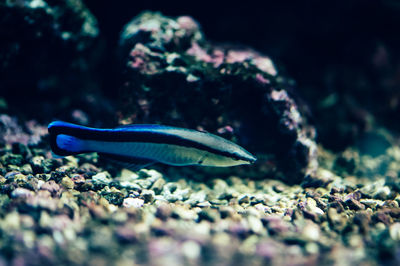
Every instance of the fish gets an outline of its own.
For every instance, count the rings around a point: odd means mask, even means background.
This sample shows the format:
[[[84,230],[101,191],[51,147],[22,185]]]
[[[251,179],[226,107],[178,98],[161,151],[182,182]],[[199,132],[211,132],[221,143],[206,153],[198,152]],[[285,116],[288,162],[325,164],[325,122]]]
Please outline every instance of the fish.
[[[115,128],[96,128],[83,126],[61,121],[53,121],[48,126],[48,130],[50,137],[50,144],[53,154],[58,157],[81,154],[91,152],[97,152],[99,156],[126,163],[129,167],[128,168],[137,170],[155,163],[159,163],[176,166],[198,165],[203,166],[226,167],[253,163],[258,159],[250,153],[240,146],[223,138],[210,133],[195,130],[162,125],[154,124],[136,124],[120,126]]]

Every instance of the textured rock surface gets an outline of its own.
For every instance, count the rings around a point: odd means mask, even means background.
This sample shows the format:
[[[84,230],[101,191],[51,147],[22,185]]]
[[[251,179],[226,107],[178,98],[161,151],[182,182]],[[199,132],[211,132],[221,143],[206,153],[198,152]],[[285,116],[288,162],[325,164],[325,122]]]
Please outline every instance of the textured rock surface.
[[[102,109],[96,107],[101,102],[98,89],[100,81],[93,78],[97,66],[99,46],[97,21],[85,6],[81,0],[54,1],[40,0],[23,0],[19,1],[0,1],[0,33],[1,37],[0,48],[0,98],[13,113],[24,113],[39,119],[48,121],[61,113],[64,118],[74,120],[73,108],[78,108],[87,112],[97,113],[107,108],[106,103]]]
[[[248,48],[214,45],[206,41],[196,22],[190,17],[167,18],[158,13],[143,13],[126,25],[120,40],[121,59],[126,71],[123,86],[124,107],[121,111],[121,123],[160,123],[204,130],[232,139],[260,156],[258,165],[267,175],[281,178],[290,183],[298,183],[307,175],[315,171],[317,164],[313,128],[308,125],[295,100],[290,93],[291,87],[279,74],[270,58]]]

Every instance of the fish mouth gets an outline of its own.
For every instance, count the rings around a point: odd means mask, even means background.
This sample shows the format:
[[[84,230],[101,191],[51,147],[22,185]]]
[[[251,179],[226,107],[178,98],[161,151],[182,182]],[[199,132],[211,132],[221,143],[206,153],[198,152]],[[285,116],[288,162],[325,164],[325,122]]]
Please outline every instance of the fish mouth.
[[[256,156],[255,158],[254,156],[250,161],[249,159],[250,164],[254,164],[257,160]]]
[[[247,160],[249,164],[252,164],[256,162],[257,160],[257,158],[251,154],[249,152],[247,159],[246,157],[246,162]]]

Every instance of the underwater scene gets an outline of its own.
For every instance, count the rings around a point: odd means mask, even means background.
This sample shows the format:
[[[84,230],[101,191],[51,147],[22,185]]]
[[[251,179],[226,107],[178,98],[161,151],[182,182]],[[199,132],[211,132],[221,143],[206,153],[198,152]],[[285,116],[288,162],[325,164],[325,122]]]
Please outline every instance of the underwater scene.
[[[229,1],[185,1],[0,0],[0,265],[357,265],[400,265],[400,3],[394,0],[376,1],[249,1],[239,4]]]

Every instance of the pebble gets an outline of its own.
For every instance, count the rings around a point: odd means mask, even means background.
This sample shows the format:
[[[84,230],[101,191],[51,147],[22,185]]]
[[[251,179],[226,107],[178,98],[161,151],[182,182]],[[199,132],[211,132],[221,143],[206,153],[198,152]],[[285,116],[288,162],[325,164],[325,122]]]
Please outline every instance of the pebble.
[[[247,219],[249,225],[249,229],[253,232],[257,234],[262,234],[265,230],[261,221],[258,217],[252,216],[248,216]]]
[[[34,192],[31,191],[27,189],[19,187],[12,191],[11,196],[13,198],[28,198],[34,195]]]
[[[66,176],[62,178],[61,182],[62,186],[66,188],[67,189],[73,189],[75,184],[69,177]]]
[[[106,185],[107,185],[112,182],[112,180],[110,174],[107,172],[100,172],[93,176],[92,177],[93,183],[97,184]]]
[[[318,241],[320,238],[320,229],[318,225],[312,222],[308,222],[303,229],[302,234],[302,236],[306,239],[310,241]]]
[[[241,205],[244,204],[248,204],[250,203],[250,199],[248,195],[243,195],[245,196],[240,197],[238,201],[240,205],[241,203]]]
[[[160,178],[156,180],[153,184],[151,188],[151,190],[153,190],[157,195],[160,194],[163,189],[163,188],[166,183],[166,181],[162,178]]]
[[[203,209],[198,213],[199,221],[205,220],[213,223],[220,219],[220,215],[218,211],[214,209]]]
[[[41,190],[46,190],[50,192],[50,193],[54,195],[60,192],[60,186],[53,180],[51,180],[46,182],[41,186]]]
[[[30,164],[24,164],[21,168],[21,172],[25,174],[33,174],[33,170]]]
[[[190,196],[188,200],[190,203],[194,205],[199,203],[204,202],[206,201],[207,195],[205,191],[204,190],[200,190],[196,192],[190,194]]]
[[[14,182],[20,183],[21,184],[26,183],[27,179],[27,177],[23,174],[17,173],[19,174],[14,175]]]
[[[193,241],[186,241],[182,244],[181,248],[183,255],[187,258],[191,260],[198,259],[201,253],[201,248],[199,244],[197,242]]]
[[[382,186],[384,187],[380,187],[376,189],[374,196],[373,194],[373,198],[381,200],[387,200],[389,197],[391,193],[391,191],[389,187],[387,186]]]
[[[355,199],[354,198],[350,198],[344,202],[346,203],[346,204],[350,209],[358,211],[356,210],[364,210],[365,208],[365,206],[361,203]]]
[[[141,195],[141,196],[144,200],[145,203],[150,203],[154,200],[155,196],[155,192],[151,190],[142,190]]]
[[[205,202],[200,202],[195,205],[201,208],[207,208],[213,205],[208,201],[203,201]]]
[[[143,206],[145,202],[143,199],[137,198],[132,198],[128,197],[130,198],[125,198],[122,203],[123,207],[128,208],[132,207],[135,208],[139,208],[143,207]]]
[[[199,217],[197,213],[194,210],[186,208],[187,207],[183,206],[177,205],[172,211],[172,217],[177,218],[184,220],[194,220],[198,218]]]
[[[391,239],[393,239],[395,241],[400,241],[400,223],[398,222],[397,222],[390,225],[389,230],[390,235]]]

